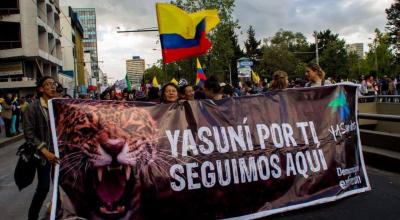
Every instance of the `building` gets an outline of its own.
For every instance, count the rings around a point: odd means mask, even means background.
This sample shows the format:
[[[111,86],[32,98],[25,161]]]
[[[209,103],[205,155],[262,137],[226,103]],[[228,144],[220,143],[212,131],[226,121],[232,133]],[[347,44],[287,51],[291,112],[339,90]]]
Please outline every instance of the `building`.
[[[93,71],[92,76],[94,76],[97,80],[98,82],[99,78],[99,75],[98,70],[99,72],[98,61],[97,38],[96,12],[94,8],[74,8],[73,10],[78,13],[80,21],[82,22],[84,29],[84,51],[86,52],[90,52],[91,56],[91,63],[90,63],[92,71]]]
[[[363,43],[352,43],[354,44],[350,44],[346,45],[346,49],[348,53],[353,52],[355,52],[360,59],[362,59],[364,56],[364,47]]]
[[[91,67],[91,56],[90,52],[84,52],[84,64],[85,62],[84,68],[86,80],[88,82],[88,86],[92,85],[96,86],[97,83],[95,82],[93,82],[93,78],[92,74],[93,74]]]
[[[137,86],[141,84],[143,76],[145,69],[145,63],[144,59],[141,59],[140,56],[133,56],[132,59],[128,60],[126,60],[126,71],[128,78],[128,80],[133,84],[131,85]]]
[[[84,69],[85,64],[83,50],[83,43],[82,39],[84,32],[83,27],[76,12],[73,11],[71,7],[67,6],[61,7],[61,27],[63,31],[63,37],[62,35],[61,40],[63,59],[63,66],[60,72],[59,76],[59,80],[63,85],[66,90],[65,92],[72,96],[76,96],[78,92],[79,93],[86,93],[86,89],[88,85],[87,78]],[[75,88],[77,89],[75,92]]]
[[[57,78],[57,74],[62,64],[60,17],[59,0],[45,1],[9,0],[0,0],[0,28],[2,31],[0,35],[0,89],[4,92],[13,92],[17,93],[21,96],[34,93],[37,79],[46,76],[52,76]]]

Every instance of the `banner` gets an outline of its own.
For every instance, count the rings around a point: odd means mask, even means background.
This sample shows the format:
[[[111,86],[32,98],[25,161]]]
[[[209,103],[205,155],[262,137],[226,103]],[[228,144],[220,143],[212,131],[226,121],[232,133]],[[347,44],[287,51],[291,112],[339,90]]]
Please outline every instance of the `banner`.
[[[61,99],[51,100],[50,106],[54,145],[62,160],[59,175],[59,183],[74,207],[76,215],[88,219],[190,219],[259,218],[277,213],[332,201],[357,193],[368,191],[370,187],[363,159],[357,121],[357,109],[356,86],[348,84],[321,87],[281,90],[260,95],[230,98],[214,102],[210,100],[190,101],[167,104]]]

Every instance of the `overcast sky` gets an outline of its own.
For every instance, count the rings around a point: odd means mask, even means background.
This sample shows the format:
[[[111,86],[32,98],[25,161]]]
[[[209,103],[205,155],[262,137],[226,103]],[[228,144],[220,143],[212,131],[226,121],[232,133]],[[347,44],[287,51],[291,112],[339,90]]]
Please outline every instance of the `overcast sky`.
[[[246,37],[246,31],[249,25],[254,25],[256,32],[256,37],[260,39],[274,35],[280,28],[297,32],[302,32],[310,41],[313,30],[324,30],[328,28],[337,33],[349,43],[361,42],[365,44],[364,48],[367,49],[367,43],[372,42],[368,38],[373,37],[374,28],[384,29],[386,24],[386,16],[385,9],[389,7],[395,0],[236,0],[236,5],[234,13],[234,17],[239,20],[241,28],[238,32],[241,43]],[[145,59],[146,65],[151,65],[161,58],[160,45],[158,41],[157,32],[135,33],[128,33],[120,34],[116,33],[118,27],[122,30],[135,29],[147,27],[157,27],[155,8],[155,2],[162,2],[151,0],[61,0],[60,4],[75,7],[95,7],[97,16],[98,50],[100,61],[105,61],[99,65],[108,76],[111,82],[125,77],[125,60],[133,56],[140,56]]]

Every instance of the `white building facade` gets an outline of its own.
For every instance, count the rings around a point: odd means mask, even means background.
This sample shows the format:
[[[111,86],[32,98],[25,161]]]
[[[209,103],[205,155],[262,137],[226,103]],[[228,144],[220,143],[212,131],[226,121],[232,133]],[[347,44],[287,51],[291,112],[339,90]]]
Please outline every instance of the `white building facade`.
[[[46,76],[52,76],[57,78],[57,74],[62,64],[60,17],[60,9],[58,0],[45,0],[41,1],[33,0],[0,0],[0,28],[2,32],[0,35],[0,89],[4,92],[13,92],[17,93],[21,96],[34,93],[37,79]]]

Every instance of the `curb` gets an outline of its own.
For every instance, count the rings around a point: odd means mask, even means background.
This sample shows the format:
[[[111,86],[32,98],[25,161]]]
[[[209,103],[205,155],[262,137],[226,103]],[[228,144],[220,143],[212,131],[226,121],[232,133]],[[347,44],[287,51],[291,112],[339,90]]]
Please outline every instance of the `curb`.
[[[18,135],[10,138],[8,138],[5,140],[1,142],[0,143],[0,148],[2,148],[12,143],[23,139],[24,137],[23,133],[22,133]]]

